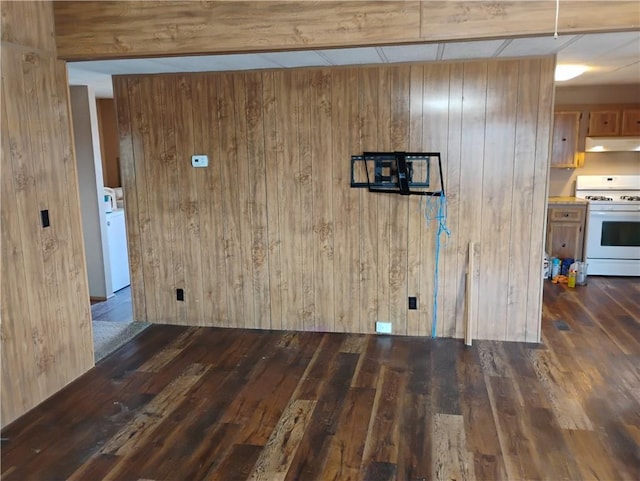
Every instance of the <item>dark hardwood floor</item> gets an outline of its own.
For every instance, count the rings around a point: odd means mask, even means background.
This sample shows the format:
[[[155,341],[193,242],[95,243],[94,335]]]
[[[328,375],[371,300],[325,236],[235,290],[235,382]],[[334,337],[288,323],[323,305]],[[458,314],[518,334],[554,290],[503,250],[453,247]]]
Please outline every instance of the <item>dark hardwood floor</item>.
[[[311,333],[275,332],[152,326],[62,391],[2,431],[2,480],[269,480],[401,480],[456,479],[640,480],[640,283],[637,279],[592,278],[587,286],[574,289],[546,284],[541,345],[478,341],[469,349],[460,340]]]

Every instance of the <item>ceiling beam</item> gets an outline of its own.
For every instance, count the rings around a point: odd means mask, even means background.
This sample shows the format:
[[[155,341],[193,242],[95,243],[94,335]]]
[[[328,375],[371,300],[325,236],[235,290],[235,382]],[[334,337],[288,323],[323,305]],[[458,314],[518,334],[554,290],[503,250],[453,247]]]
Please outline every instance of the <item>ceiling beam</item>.
[[[321,2],[299,1],[213,1],[209,2],[179,1],[154,2],[142,1],[62,1],[54,3],[56,41],[59,57],[68,60],[80,60],[287,50],[380,45],[553,34],[555,30],[556,1],[340,1],[326,0]],[[560,0],[558,31],[564,34],[630,30],[640,28],[640,18],[637,0],[600,2]]]

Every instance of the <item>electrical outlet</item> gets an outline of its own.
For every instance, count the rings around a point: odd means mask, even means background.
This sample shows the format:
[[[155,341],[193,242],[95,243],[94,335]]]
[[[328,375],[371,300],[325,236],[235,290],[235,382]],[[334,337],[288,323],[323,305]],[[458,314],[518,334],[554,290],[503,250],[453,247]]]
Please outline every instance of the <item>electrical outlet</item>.
[[[377,323],[376,321],[376,333],[383,334],[391,334],[392,332],[392,323],[390,322],[382,322],[378,321]]]
[[[411,296],[408,299],[408,308],[411,310],[416,310],[417,308],[417,297]]]
[[[40,211],[41,217],[41,224],[43,228],[49,227],[50,225],[49,213],[48,209],[46,210],[42,210]]]
[[[192,155],[191,162],[193,167],[207,167],[208,165],[208,156],[206,155]]]

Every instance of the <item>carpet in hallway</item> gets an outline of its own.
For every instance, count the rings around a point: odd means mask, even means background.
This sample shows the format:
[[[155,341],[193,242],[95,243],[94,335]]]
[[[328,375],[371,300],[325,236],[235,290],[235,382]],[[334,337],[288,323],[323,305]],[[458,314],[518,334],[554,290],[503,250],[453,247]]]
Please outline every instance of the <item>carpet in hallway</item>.
[[[108,355],[133,338],[151,324],[148,323],[135,321],[131,323],[125,323],[102,321],[93,321],[94,357],[96,363]]]

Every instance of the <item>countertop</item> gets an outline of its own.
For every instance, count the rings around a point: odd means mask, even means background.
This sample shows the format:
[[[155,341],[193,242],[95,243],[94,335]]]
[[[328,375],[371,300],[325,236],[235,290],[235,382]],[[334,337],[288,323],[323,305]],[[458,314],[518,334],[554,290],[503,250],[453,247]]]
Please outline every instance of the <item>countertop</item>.
[[[570,196],[558,196],[554,197],[548,197],[548,204],[580,204],[587,205],[588,201],[584,199],[579,198]]]

